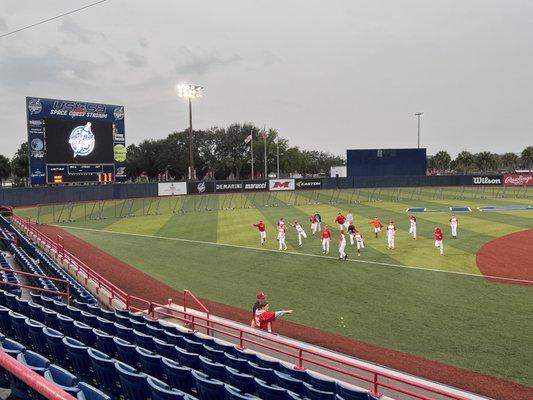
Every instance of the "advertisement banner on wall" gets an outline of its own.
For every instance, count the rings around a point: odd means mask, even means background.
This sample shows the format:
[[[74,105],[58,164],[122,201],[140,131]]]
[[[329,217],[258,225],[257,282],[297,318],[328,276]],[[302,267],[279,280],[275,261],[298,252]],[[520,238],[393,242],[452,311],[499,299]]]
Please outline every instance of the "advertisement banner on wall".
[[[478,176],[472,176],[472,184],[478,186],[484,185],[487,186],[497,186],[502,185],[503,180],[501,175],[482,175]]]
[[[504,175],[504,185],[507,186],[533,186],[533,173],[527,174],[512,174]]]
[[[163,183],[158,183],[158,196],[166,196],[187,195],[187,182],[165,182]]]
[[[295,179],[272,179],[270,180],[269,181],[269,190],[272,191],[290,191],[295,190]]]
[[[320,189],[322,186],[322,181],[319,177],[315,179],[296,179],[295,184],[295,186],[297,190],[306,189]]]
[[[263,191],[268,190],[268,181],[266,180],[252,180],[248,181],[244,181],[243,190],[246,191]]]
[[[198,182],[188,182],[187,185],[187,193],[192,194],[197,194],[214,193],[215,189],[215,182],[211,181],[202,181]]]
[[[243,187],[243,182],[241,181],[218,181],[216,182],[215,183],[215,191],[218,192],[235,192],[242,191]]]

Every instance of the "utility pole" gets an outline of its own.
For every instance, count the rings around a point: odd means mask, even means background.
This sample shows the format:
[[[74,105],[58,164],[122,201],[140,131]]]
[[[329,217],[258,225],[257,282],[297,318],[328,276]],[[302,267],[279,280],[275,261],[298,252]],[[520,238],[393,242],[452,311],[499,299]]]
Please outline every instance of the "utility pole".
[[[418,139],[417,144],[418,142],[418,150],[420,147],[420,120],[421,116],[425,113],[421,112],[417,112],[419,113],[415,113],[415,116],[417,116],[418,124],[417,135]]]

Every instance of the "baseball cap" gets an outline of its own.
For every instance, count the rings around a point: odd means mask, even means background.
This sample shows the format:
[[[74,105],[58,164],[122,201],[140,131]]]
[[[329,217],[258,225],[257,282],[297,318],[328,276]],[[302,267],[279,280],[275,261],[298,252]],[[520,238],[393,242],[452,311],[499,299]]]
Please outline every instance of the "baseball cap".
[[[260,291],[261,292],[257,292],[256,296],[257,300],[262,300],[266,299],[266,294],[264,292]]]

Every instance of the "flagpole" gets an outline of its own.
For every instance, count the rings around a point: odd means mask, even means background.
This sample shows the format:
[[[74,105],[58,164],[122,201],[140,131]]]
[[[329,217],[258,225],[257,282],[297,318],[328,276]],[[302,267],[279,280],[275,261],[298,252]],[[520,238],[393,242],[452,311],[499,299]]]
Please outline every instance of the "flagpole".
[[[251,142],[251,167],[252,181],[254,178],[254,165],[253,148],[253,132],[251,135],[252,138],[250,142]]]
[[[278,133],[277,140],[277,177],[279,180],[280,175],[279,170],[279,135]]]
[[[264,179],[267,179],[267,142],[266,140],[267,136],[266,129],[266,125],[265,123],[263,132],[264,146]]]

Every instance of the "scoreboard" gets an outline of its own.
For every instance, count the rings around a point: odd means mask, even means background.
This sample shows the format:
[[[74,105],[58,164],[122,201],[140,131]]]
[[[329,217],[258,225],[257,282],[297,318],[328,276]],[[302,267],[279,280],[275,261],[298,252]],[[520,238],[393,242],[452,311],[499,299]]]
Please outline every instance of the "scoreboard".
[[[124,106],[42,98],[26,97],[29,152],[29,165],[30,183],[34,185],[91,182],[97,183],[120,182],[126,180],[125,168],[126,154],[124,111]]]

